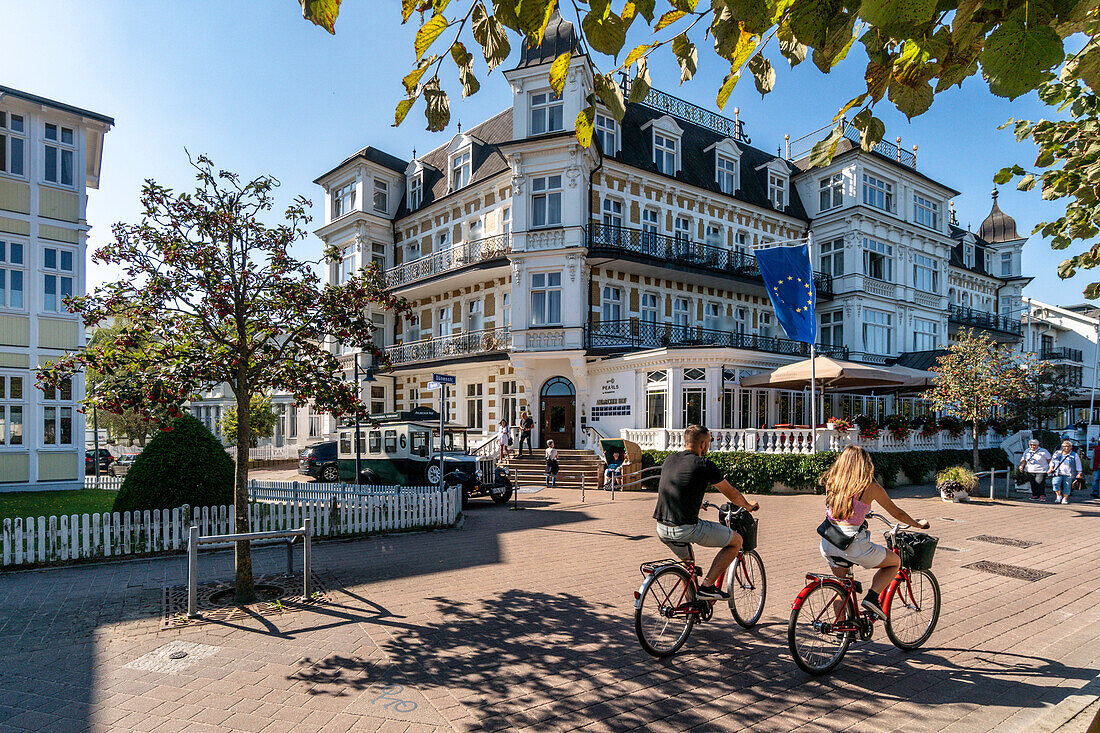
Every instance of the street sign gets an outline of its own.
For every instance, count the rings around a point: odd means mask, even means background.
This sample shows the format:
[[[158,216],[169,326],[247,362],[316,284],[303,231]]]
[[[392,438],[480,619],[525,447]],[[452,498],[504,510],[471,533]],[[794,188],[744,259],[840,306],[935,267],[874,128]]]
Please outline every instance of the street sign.
[[[456,377],[452,375],[441,374],[433,373],[432,377],[432,381],[442,384],[448,384],[452,385],[456,384]]]
[[[441,382],[431,381],[427,383],[426,389],[433,390],[440,389],[442,385]]]

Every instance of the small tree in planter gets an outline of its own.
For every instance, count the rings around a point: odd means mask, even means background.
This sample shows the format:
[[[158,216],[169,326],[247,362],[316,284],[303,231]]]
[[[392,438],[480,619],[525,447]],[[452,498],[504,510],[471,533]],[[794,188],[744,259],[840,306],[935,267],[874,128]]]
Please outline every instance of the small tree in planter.
[[[955,466],[944,469],[936,474],[937,489],[941,492],[941,500],[951,502],[967,502],[971,495],[978,489],[978,479],[973,472],[964,466]]]

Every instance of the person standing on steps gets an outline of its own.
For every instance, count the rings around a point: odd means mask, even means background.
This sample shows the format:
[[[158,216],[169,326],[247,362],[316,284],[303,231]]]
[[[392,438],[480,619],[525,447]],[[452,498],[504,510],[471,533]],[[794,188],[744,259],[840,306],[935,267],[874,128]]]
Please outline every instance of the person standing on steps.
[[[512,442],[512,439],[509,425],[507,419],[502,419],[499,424],[498,440],[499,446],[499,460],[502,461],[509,456],[509,448]]]
[[[519,443],[519,456],[523,457],[523,446],[526,441],[529,456],[533,456],[533,450],[531,440],[532,431],[534,426],[534,422],[527,412],[523,411],[520,416],[520,421],[519,425],[521,430],[521,435]]]
[[[545,463],[546,487],[552,487],[556,486],[556,476],[559,470],[558,457],[558,452],[554,445],[554,440],[548,440],[545,452]]]

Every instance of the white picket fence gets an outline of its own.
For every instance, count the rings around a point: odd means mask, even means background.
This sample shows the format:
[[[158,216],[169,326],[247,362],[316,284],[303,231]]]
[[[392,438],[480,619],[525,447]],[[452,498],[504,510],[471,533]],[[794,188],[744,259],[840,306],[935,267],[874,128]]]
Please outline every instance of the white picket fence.
[[[297,460],[299,456],[299,452],[305,446],[291,445],[285,445],[281,446],[262,446],[249,449],[249,461],[272,461]],[[234,461],[237,459],[237,450],[236,446],[228,446],[224,449]]]
[[[101,475],[97,481],[95,475],[86,475],[84,478],[84,489],[91,489],[95,488],[107,490],[119,490],[125,478],[123,475],[117,477],[105,475]]]
[[[439,492],[439,486],[395,486],[358,485],[336,482],[331,483],[315,482],[249,480],[249,498],[253,501],[304,501],[317,500],[328,501],[335,499],[342,501],[376,494],[391,495],[401,493],[430,494]]]
[[[198,525],[201,537],[234,532],[232,506],[192,508],[186,505],[177,509],[27,518],[7,518],[3,520],[2,561],[4,567],[109,558],[186,550],[187,528],[193,523]],[[314,536],[324,537],[447,526],[457,521],[461,506],[459,489],[455,487],[443,491],[363,492],[340,500],[278,501],[251,504],[249,531],[281,531],[302,526],[305,517],[311,517]]]

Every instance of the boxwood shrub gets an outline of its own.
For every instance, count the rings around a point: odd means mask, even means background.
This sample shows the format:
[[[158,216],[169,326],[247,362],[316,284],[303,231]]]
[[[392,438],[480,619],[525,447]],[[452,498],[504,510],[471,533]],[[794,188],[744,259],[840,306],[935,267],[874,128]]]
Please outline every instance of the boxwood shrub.
[[[837,452],[824,452],[808,455],[792,455],[734,452],[722,453],[714,452],[707,455],[722,471],[734,486],[745,492],[760,494],[770,493],[775,482],[797,490],[813,489],[819,492],[818,480],[837,457]],[[879,480],[887,487],[895,487],[902,472],[912,483],[922,483],[944,468],[971,463],[972,453],[968,450],[943,450],[937,451],[882,452],[872,454]],[[982,468],[1004,469],[1010,465],[1008,457],[1001,448],[983,449],[980,454]],[[661,465],[670,451],[643,451],[643,469]],[[654,476],[646,481],[646,488],[656,490],[658,477]]]

